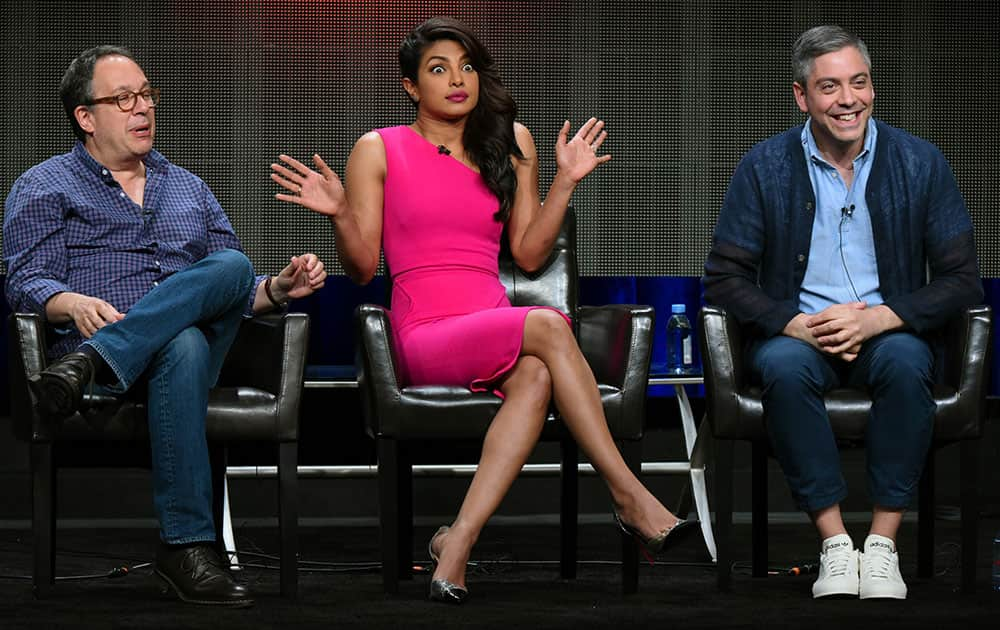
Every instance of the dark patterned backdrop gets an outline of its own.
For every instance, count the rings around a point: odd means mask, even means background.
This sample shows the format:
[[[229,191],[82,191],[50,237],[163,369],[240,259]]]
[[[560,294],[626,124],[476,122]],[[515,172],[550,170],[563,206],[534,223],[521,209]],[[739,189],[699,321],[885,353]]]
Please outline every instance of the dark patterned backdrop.
[[[797,34],[811,25],[834,22],[862,35],[872,52],[878,117],[937,143],[951,162],[973,214],[983,275],[1000,277],[1000,248],[995,239],[1000,197],[996,193],[1000,40],[997,2],[852,2],[839,5],[806,2],[682,1],[677,2],[523,1],[489,2],[236,1],[208,2],[149,0],[142,2],[5,2],[2,14],[2,56],[0,189],[5,193],[22,170],[71,146],[72,136],[58,100],[57,85],[66,66],[81,49],[101,43],[122,43],[137,53],[151,81],[165,92],[159,109],[157,149],[205,179],[222,202],[253,260],[262,271],[276,272],[291,254],[313,249],[337,269],[331,231],[321,218],[274,201],[267,167],[281,151],[304,159],[319,151],[340,173],[355,138],[375,127],[411,122],[412,110],[398,83],[397,45],[408,30],[431,15],[450,14],[469,22],[492,50],[541,151],[543,187],[552,178],[554,137],[564,118],[578,124],[593,113],[607,119],[611,136],[605,147],[615,158],[590,177],[576,193],[583,273],[591,275],[699,275],[720,201],[736,161],[754,143],[802,120],[790,93],[789,49]]]

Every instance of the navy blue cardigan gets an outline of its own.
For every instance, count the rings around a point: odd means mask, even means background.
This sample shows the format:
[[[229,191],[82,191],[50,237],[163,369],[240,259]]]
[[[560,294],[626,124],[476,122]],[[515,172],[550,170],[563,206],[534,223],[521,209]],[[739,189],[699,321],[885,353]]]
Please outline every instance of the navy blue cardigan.
[[[865,194],[871,217],[881,293],[887,305],[918,335],[939,327],[961,309],[980,303],[984,296],[978,271],[971,221],[951,170],[941,153],[933,144],[879,121],[875,158]],[[815,200],[800,138],[803,126],[798,126],[755,145],[738,164],[723,203],[702,278],[706,302],[724,308],[755,334],[767,337],[778,335],[798,312],[798,296],[808,260],[815,209]]]

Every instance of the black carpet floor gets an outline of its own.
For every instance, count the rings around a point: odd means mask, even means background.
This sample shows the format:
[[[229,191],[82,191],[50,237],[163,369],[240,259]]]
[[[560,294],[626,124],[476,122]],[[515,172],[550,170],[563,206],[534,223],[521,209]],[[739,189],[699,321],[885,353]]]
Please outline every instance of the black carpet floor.
[[[238,578],[253,589],[258,603],[249,610],[226,610],[190,606],[160,594],[149,565],[155,540],[155,530],[59,530],[57,576],[103,575],[118,565],[135,567],[125,578],[59,579],[51,599],[34,600],[29,581],[22,577],[31,571],[30,533],[0,530],[0,628],[237,628],[245,630],[260,628],[680,628],[1000,628],[1000,594],[990,591],[990,545],[997,520],[982,521],[977,592],[969,597],[958,592],[958,523],[938,522],[936,577],[924,581],[915,577],[915,525],[905,524],[899,540],[910,597],[904,602],[844,600],[815,602],[809,595],[814,576],[773,575],[765,579],[750,578],[748,561],[736,564],[732,593],[717,592],[714,569],[699,542],[641,568],[639,594],[622,596],[617,534],[611,525],[581,525],[578,578],[560,580],[557,560],[558,529],[550,525],[488,526],[475,550],[468,580],[471,597],[461,608],[427,602],[429,574],[417,571],[396,596],[383,595],[375,528],[354,527],[306,528],[300,529],[300,595],[294,602],[279,597],[276,561],[266,556],[278,548],[274,529],[246,528],[236,531],[242,564]],[[803,524],[772,525],[769,557],[776,570],[817,560],[817,544],[811,527]],[[417,528],[416,568],[428,568],[424,545],[434,528]],[[749,558],[749,526],[736,525],[737,558]],[[851,528],[857,543],[865,530]]]

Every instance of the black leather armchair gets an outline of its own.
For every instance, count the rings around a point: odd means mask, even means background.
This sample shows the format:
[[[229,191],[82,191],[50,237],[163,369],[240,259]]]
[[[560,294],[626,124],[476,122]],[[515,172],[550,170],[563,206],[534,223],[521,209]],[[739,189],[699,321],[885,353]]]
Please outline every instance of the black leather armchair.
[[[389,319],[385,308],[371,304],[359,306],[355,313],[359,339],[356,364],[368,431],[377,443],[381,538],[384,589],[389,593],[398,592],[398,580],[411,578],[412,556],[412,466],[415,450],[406,448],[411,442],[449,440],[481,442],[501,402],[496,396],[453,386],[401,386],[398,380]],[[641,445],[654,316],[652,307],[634,306],[578,307],[578,275],[574,215],[571,208],[550,258],[541,270],[529,276],[516,267],[505,247],[499,258],[500,273],[512,305],[553,305],[572,317],[581,348],[596,376],[612,436],[620,443],[626,463],[638,474],[641,464]],[[561,442],[561,573],[564,578],[576,577],[577,481],[577,446],[554,412],[543,430],[542,439]],[[626,593],[637,589],[637,549],[631,537],[623,536],[623,587]]]
[[[920,481],[918,500],[918,575],[929,578],[933,571],[934,481],[934,456],[936,448],[956,442],[961,442],[961,493],[962,589],[968,592],[974,588],[978,515],[977,489],[979,476],[978,446],[986,413],[986,401],[992,344],[991,308],[978,305],[956,316],[944,332],[943,346],[948,350],[939,369],[941,377],[933,392],[937,407],[934,430],[934,442]],[[731,534],[733,499],[733,454],[735,440],[752,441],[752,563],[754,577],[766,576],[767,554],[767,461],[769,446],[759,388],[748,384],[744,377],[743,348],[739,325],[722,308],[708,306],[700,312],[701,352],[704,368],[707,416],[716,442],[716,537],[718,548],[718,586],[726,590],[731,584]],[[850,389],[837,389],[826,395],[825,402],[837,440],[854,444],[863,441],[871,402],[863,392]]]
[[[308,339],[309,320],[307,315],[294,313],[258,317],[244,321],[224,365],[218,386],[210,392],[206,429],[212,456],[214,507],[218,545],[222,545],[221,527],[226,442],[261,441],[277,443],[282,596],[295,597],[297,590],[297,456],[298,420]],[[26,379],[46,366],[44,323],[38,315],[17,313],[9,317],[8,355],[13,429],[16,438],[30,443],[32,481],[34,558],[33,587],[37,598],[48,595],[54,582],[55,559],[56,473],[59,463],[57,454],[69,455],[87,443],[116,442],[126,445],[149,444],[144,404],[131,397],[86,396],[81,411],[62,421],[48,421],[36,413]]]

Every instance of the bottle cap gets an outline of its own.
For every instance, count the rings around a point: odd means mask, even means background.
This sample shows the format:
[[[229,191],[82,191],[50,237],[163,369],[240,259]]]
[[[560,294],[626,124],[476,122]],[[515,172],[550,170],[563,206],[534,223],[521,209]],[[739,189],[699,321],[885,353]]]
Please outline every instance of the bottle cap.
[[[671,308],[671,312],[675,314],[682,313],[686,313],[686,304],[672,304]]]

